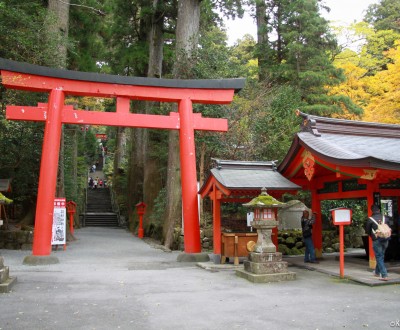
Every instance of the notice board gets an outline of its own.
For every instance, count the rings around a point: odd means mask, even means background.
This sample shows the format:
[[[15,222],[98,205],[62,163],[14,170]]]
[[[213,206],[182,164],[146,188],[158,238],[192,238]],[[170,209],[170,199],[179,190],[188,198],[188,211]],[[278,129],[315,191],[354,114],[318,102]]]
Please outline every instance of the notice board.
[[[52,234],[52,238],[51,245],[62,245],[66,244],[66,198],[55,198],[54,203],[53,219]]]

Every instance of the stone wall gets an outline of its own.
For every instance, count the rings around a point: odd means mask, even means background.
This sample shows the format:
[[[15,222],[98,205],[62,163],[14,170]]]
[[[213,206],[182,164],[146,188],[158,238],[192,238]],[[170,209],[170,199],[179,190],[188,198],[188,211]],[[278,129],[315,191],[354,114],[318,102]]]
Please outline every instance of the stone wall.
[[[4,249],[25,250],[31,250],[33,241],[33,231],[23,230],[0,230],[0,249]]]

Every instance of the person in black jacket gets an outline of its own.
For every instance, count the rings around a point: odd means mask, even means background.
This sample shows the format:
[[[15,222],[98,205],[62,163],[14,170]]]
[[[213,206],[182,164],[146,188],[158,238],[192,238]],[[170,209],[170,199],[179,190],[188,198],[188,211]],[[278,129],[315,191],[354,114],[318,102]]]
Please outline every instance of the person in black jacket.
[[[304,262],[307,263],[307,262],[314,263],[318,263],[315,256],[315,251],[313,242],[312,237],[312,227],[315,222],[315,214],[313,213],[310,219],[309,216],[309,212],[308,210],[304,210],[302,215],[301,222],[302,232],[303,236],[303,240],[305,247],[305,251]]]
[[[388,275],[387,270],[384,263],[385,252],[388,246],[388,239],[380,238],[377,236],[378,226],[375,222],[368,218],[366,225],[366,232],[371,238],[373,242],[373,249],[375,254],[376,262],[376,267],[374,271],[373,270],[373,275],[383,281],[388,281]],[[378,206],[374,204],[371,208],[372,212],[372,217],[379,225],[382,221],[382,215]]]

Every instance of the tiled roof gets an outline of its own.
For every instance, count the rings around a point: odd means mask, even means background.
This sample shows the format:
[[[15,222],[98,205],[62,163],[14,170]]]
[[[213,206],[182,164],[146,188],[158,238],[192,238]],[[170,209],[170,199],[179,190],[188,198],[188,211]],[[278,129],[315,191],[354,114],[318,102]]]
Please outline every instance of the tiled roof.
[[[364,122],[320,117],[299,113],[303,118],[302,131],[298,133],[294,140],[291,148],[285,158],[279,166],[279,171],[282,172],[286,166],[288,166],[292,158],[300,146],[304,147],[321,158],[335,164],[356,167],[369,167],[393,170],[400,170],[400,125],[394,125]]]
[[[238,161],[216,160],[216,167],[211,170],[211,173],[220,184],[229,189],[260,189],[264,187],[271,190],[294,190],[301,188],[281,175],[277,170],[274,162],[256,162]]]

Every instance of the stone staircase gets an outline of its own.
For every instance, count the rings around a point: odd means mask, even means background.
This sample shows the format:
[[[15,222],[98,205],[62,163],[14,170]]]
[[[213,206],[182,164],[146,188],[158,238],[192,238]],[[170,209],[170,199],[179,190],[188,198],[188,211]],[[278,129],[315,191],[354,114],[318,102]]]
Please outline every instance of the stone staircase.
[[[113,212],[110,193],[109,188],[99,188],[95,189],[88,189],[87,194],[87,201],[85,217],[85,221],[84,225],[88,227],[90,226],[105,227],[117,227],[119,226],[117,213]]]

